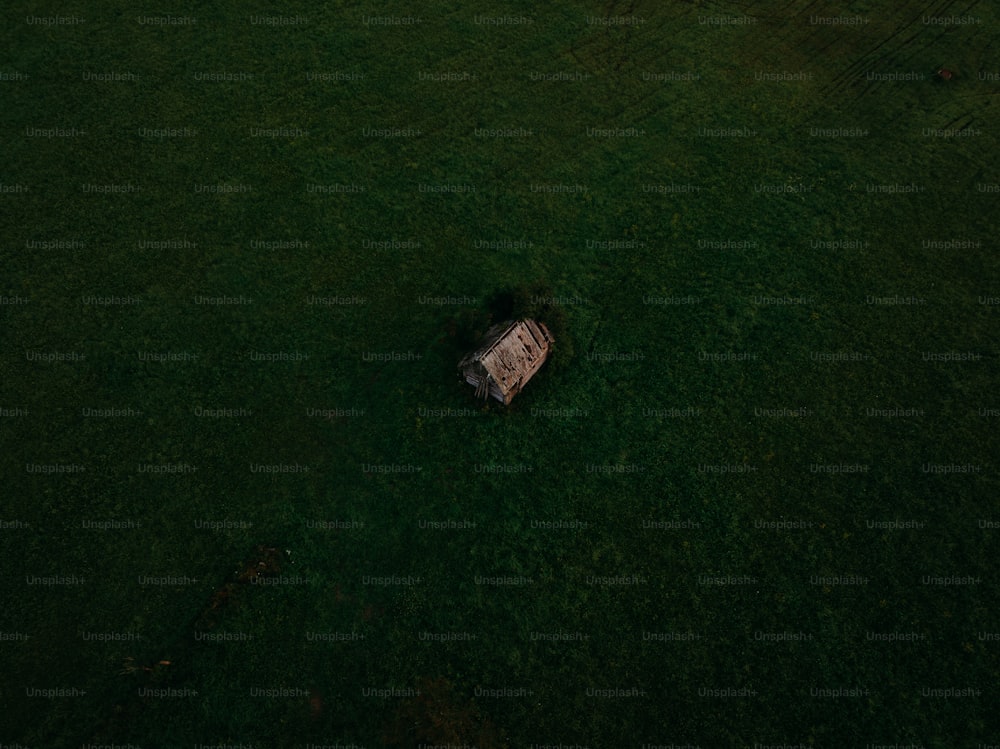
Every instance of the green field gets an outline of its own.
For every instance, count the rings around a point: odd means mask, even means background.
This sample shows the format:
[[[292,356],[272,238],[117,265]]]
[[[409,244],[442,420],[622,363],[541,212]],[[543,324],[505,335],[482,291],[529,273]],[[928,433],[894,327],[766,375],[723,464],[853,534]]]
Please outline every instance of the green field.
[[[591,747],[915,746],[954,749],[1000,743],[1000,597],[997,586],[1000,268],[995,237],[1000,196],[1000,12],[979,0],[703,0],[503,4],[480,10],[455,1],[400,7],[360,2],[166,6],[12,0],[0,13],[0,345],[0,747],[144,746]],[[476,401],[455,365],[511,292],[532,298],[560,326],[553,357],[509,407]]]

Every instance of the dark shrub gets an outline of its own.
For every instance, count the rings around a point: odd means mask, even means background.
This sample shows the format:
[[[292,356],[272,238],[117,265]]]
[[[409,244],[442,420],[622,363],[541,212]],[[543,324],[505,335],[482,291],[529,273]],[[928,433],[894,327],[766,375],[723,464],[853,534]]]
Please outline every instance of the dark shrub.
[[[474,347],[483,336],[495,318],[489,313],[480,309],[472,308],[464,308],[449,322],[448,329],[449,335],[453,336],[457,347],[463,351]]]

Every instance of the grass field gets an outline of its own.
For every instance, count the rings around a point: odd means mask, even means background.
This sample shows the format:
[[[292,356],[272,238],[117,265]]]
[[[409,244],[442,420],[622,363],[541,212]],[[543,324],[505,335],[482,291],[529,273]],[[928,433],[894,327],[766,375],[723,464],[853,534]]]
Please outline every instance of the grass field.
[[[360,2],[166,6],[11,1],[0,25],[0,124],[6,155],[0,175],[0,466],[0,746],[307,746],[660,746],[971,747],[1000,743],[997,420],[1000,271],[995,237],[1000,196],[998,10],[978,0],[828,0],[503,3],[484,10],[449,1],[400,8]],[[509,407],[477,402],[456,371],[470,328],[500,291],[538,288],[566,325],[553,358]]]

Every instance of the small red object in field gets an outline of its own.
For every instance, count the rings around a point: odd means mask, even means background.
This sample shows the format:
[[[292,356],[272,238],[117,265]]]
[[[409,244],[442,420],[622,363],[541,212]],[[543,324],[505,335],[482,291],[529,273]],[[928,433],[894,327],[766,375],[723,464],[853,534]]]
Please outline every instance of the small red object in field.
[[[323,706],[323,700],[321,694],[315,689],[311,689],[309,701],[311,718],[315,720],[319,717],[322,712]]]
[[[950,81],[956,76],[955,72],[949,69],[945,68],[941,68],[935,73],[939,78],[945,81]]]

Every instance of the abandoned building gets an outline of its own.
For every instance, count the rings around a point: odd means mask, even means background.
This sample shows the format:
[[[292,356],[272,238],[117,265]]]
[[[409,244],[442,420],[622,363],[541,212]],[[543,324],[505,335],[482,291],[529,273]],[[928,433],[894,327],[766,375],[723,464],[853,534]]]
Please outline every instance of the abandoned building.
[[[462,358],[458,366],[467,382],[476,387],[476,396],[485,399],[488,395],[505,404],[509,404],[547,359],[553,339],[544,324],[531,320],[519,320],[500,323],[489,328],[477,348]]]

